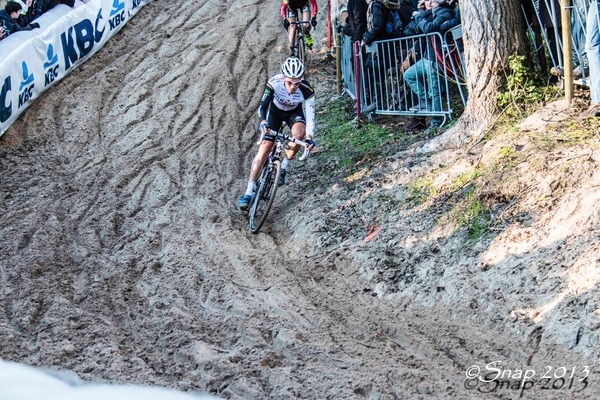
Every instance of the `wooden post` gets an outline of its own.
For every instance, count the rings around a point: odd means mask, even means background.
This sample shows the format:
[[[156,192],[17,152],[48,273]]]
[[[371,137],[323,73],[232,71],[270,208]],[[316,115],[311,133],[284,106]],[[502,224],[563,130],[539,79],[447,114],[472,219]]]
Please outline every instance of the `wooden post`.
[[[341,34],[336,34],[336,47],[335,51],[336,59],[336,72],[337,92],[339,95],[342,91],[342,55],[341,38]]]
[[[331,27],[331,7],[330,0],[328,0],[327,5],[327,48],[331,50],[332,25]]]
[[[573,86],[573,82],[572,39],[571,8],[571,0],[563,0],[563,7],[561,8],[562,30],[563,57],[564,65],[564,75],[565,95],[565,99],[567,103],[567,107],[570,107],[573,99],[573,95],[574,91]]]
[[[356,86],[355,91],[356,89],[357,115],[357,119],[361,119],[361,90],[360,92],[361,82],[360,80],[361,72],[360,53],[361,49],[360,42],[355,40],[354,44],[354,48],[355,78]]]

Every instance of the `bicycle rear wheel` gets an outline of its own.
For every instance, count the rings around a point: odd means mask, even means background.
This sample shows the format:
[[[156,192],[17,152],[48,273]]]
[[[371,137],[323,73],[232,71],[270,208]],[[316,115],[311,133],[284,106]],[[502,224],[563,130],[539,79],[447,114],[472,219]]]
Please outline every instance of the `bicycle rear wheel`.
[[[281,165],[279,160],[275,160],[271,168],[266,164],[257,185],[256,192],[251,203],[249,224],[252,233],[258,233],[266,219],[273,203],[278,186],[281,172]]]

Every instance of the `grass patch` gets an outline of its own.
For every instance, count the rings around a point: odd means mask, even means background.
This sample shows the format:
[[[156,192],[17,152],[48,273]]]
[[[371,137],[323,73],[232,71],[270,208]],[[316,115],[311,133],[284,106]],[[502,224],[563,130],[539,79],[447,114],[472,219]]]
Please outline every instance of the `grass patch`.
[[[350,169],[362,161],[372,159],[374,155],[385,156],[385,147],[398,141],[403,135],[398,132],[392,132],[387,126],[370,123],[360,123],[354,120],[352,115],[348,108],[349,102],[345,99],[339,99],[328,104],[326,110],[317,115],[318,124],[326,127],[322,140],[325,146],[338,160],[337,164],[345,170]]]
[[[483,174],[477,169],[471,171],[467,171],[461,174],[453,181],[448,190],[452,191],[456,191],[462,188]]]
[[[430,196],[437,194],[437,189],[434,184],[432,177],[428,176],[426,177],[420,178],[415,181],[408,184],[408,188],[409,194],[407,200],[409,206],[414,207],[420,205],[424,203],[428,200]]]
[[[467,234],[470,240],[476,243],[479,239],[490,231],[491,214],[489,208],[474,195],[474,188],[466,196],[464,204],[459,209],[459,224],[467,230]]]

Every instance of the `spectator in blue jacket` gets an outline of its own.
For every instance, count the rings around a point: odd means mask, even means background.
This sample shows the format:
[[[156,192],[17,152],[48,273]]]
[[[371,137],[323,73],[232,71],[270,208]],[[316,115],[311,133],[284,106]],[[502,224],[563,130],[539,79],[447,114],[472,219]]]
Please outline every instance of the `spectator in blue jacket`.
[[[588,60],[589,64],[590,90],[591,103],[589,108],[581,115],[586,118],[600,115],[600,15],[599,11],[600,5],[600,0],[592,0],[589,6],[586,25],[586,43],[585,48],[587,52]]]
[[[404,78],[411,90],[419,99],[419,104],[410,110],[423,112],[430,111],[441,111],[441,100],[440,81],[443,77],[437,68],[437,59],[435,49],[431,41],[427,40],[427,49],[421,59],[406,70],[404,74]],[[445,0],[426,0],[426,3],[431,1],[431,8],[421,13],[416,14],[414,18],[419,31],[425,34],[436,32],[441,32],[441,28],[442,24],[455,18],[454,6]],[[424,132],[428,134],[436,133],[444,120],[442,116],[435,116],[431,118],[430,127]],[[436,47],[442,45],[436,41]]]
[[[18,3],[14,1],[9,1],[6,5],[4,9],[0,10],[0,24],[3,24],[4,28],[4,35],[7,36],[21,30],[30,30],[34,28],[38,28],[40,24],[34,23],[28,25],[20,26],[17,22],[21,15],[22,6]]]

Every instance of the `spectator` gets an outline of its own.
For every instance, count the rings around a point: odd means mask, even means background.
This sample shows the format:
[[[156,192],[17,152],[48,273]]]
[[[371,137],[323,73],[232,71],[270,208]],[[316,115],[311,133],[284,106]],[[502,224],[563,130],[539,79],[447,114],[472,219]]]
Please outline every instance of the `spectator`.
[[[386,32],[386,26],[389,22],[393,24],[394,18],[391,13],[393,11],[398,11],[403,26],[406,26],[410,22],[412,15],[412,10],[411,5],[403,1],[400,3],[396,0],[374,0],[372,6],[372,23],[365,35],[364,34],[363,45],[371,45],[373,41],[390,39],[394,37],[390,33]]]
[[[416,11],[413,11],[411,19],[405,27],[403,31],[403,36],[411,36],[416,35],[421,33],[417,25],[415,18],[417,14],[423,14],[428,8],[431,9],[431,1],[420,0],[418,4]]]
[[[18,24],[18,20],[21,15],[21,11],[22,7],[18,2],[12,0],[8,2],[3,10],[0,10],[0,21],[2,21],[0,24],[4,24],[4,35],[7,36],[21,30],[30,30],[34,28],[39,28],[39,24],[35,23],[30,24],[22,27]]]
[[[347,17],[346,24],[341,27],[342,31],[345,35],[350,36],[353,42],[362,42],[367,26],[367,10],[368,6],[366,0],[348,0],[347,7]],[[361,54],[364,60],[367,58],[364,50],[361,46]],[[355,55],[355,49],[353,44],[352,49],[352,60]],[[352,61],[352,73],[355,73],[355,65]]]
[[[586,48],[589,65],[590,79],[590,92],[591,102],[590,107],[581,116],[585,118],[600,115],[600,31],[599,33],[600,20],[599,9],[600,5],[598,0],[592,0],[589,6],[588,11],[586,25]]]
[[[74,8],[75,0],[35,0],[34,5],[34,18],[38,18],[40,16],[44,13],[53,8],[59,4],[64,4]]]
[[[51,0],[35,0],[34,3],[34,19],[37,18],[50,9],[49,5],[50,5]]]
[[[351,36],[352,41],[362,41],[367,27],[366,15],[368,6],[366,0],[349,0],[347,6],[348,15],[346,23],[343,27],[343,33],[346,35]]]
[[[33,20],[33,8],[32,6],[33,0],[14,0],[19,3],[22,7],[19,19],[18,17],[17,23],[21,26],[25,26],[30,24]]]
[[[442,36],[449,30],[461,24],[461,19],[459,6],[457,2],[453,0],[447,0],[447,3],[452,6],[454,6],[454,18],[450,20],[443,23],[440,28],[440,33],[441,31]]]
[[[586,22],[585,20],[587,4],[588,0],[573,0],[573,3],[571,11],[572,31],[572,40],[573,46],[572,59],[574,68],[573,69],[573,79],[589,78],[589,65],[585,48],[586,34]],[[564,67],[555,64],[550,70],[551,75],[556,76],[564,77]],[[560,19],[560,15],[555,18]]]
[[[361,43],[362,46],[370,46],[375,41],[391,39],[401,36],[401,32],[403,28],[410,20],[412,13],[411,5],[403,1],[393,0],[373,0],[369,5],[367,13],[367,31]],[[381,73],[394,64],[395,51],[391,51],[393,44],[380,45],[377,53],[368,52],[364,66],[367,72],[365,78],[366,89],[366,94],[375,94],[374,85],[381,80]],[[396,24],[393,12],[397,12],[398,17],[400,17],[400,23]],[[369,103],[374,100],[372,95],[368,99]],[[396,27],[397,34],[393,33]]]
[[[419,104],[413,108],[413,111],[441,111],[440,78],[437,69],[437,60],[434,45],[428,40],[428,47],[425,55],[404,73],[404,78],[413,93],[417,95],[419,99]],[[452,20],[455,16],[454,7],[445,0],[426,0],[426,11],[415,15],[416,24],[421,33],[427,34],[435,32],[439,32],[443,23]],[[436,133],[444,119],[443,117],[435,116],[431,120],[430,126],[425,133],[428,134]],[[430,9],[427,3],[430,3]]]
[[[573,74],[574,79],[579,79],[583,77],[589,78],[589,64],[585,48],[586,22],[586,4],[587,0],[573,0],[572,19],[573,54],[574,69]]]
[[[335,32],[342,33],[343,25],[346,21],[348,15],[347,10],[347,4],[346,0],[331,0],[331,12],[330,16],[331,20],[331,26],[334,27]],[[340,43],[337,42],[337,35],[333,35],[334,43],[332,50],[332,54],[335,54]]]

